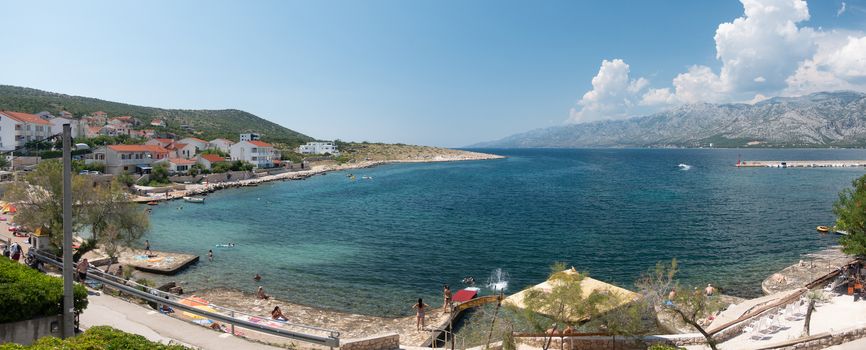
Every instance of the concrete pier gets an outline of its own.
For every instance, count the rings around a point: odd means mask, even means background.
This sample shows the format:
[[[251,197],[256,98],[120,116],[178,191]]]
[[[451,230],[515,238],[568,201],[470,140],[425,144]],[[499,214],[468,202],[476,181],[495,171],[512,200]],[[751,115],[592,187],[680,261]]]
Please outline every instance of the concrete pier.
[[[129,250],[122,253],[118,259],[121,264],[132,266],[136,269],[146,272],[159,274],[172,275],[176,273],[189,265],[198,261],[199,257],[195,255],[179,253],[156,251],[152,251],[150,256],[145,255],[144,250]]]
[[[782,168],[816,168],[839,167],[866,167],[866,160],[796,160],[792,161],[766,160],[754,160],[752,161],[740,161],[736,163],[736,167],[759,167]]]

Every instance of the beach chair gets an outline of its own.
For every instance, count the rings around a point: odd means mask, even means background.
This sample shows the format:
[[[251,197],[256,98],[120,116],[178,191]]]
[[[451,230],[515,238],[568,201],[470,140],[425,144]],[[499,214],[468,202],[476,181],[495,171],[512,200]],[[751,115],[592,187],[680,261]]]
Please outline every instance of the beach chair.
[[[772,334],[777,332],[785,328],[781,322],[779,317],[775,315],[769,315],[767,320],[765,334]]]
[[[747,327],[747,333],[749,334],[749,338],[753,340],[762,340],[768,337],[765,333],[766,327],[766,322],[765,318],[761,318],[753,323],[752,325]]]
[[[799,320],[801,316],[798,314],[798,310],[800,302],[799,301],[787,305],[786,310],[787,310],[786,314],[783,318],[789,321],[794,321]]]

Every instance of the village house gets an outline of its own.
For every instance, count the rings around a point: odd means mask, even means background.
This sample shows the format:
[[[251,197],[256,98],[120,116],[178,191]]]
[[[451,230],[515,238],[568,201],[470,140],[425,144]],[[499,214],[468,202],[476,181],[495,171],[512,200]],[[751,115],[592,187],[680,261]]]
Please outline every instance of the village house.
[[[164,148],[175,142],[175,140],[167,138],[153,138],[144,143],[147,145],[156,145]]]
[[[126,123],[120,124],[108,124],[102,127],[99,132],[100,135],[113,136],[125,135],[130,136],[132,135],[131,125]]]
[[[208,148],[208,142],[204,140],[198,138],[192,137],[189,137],[178,140],[178,142],[193,146],[196,151],[191,154],[194,155]]]
[[[85,118],[87,121],[88,125],[95,126],[102,126],[106,124],[108,120],[108,114],[101,111],[96,111],[98,112],[91,113],[89,117]]]
[[[279,160],[280,158],[279,154],[271,144],[262,141],[255,140],[251,141],[242,141],[235,144],[230,147],[230,151],[231,159],[249,162],[258,168],[270,168],[274,166],[274,160]]]
[[[157,119],[153,119],[150,123],[151,126],[158,127],[166,127],[166,124],[164,120],[163,119],[155,118]]]
[[[166,158],[156,162],[153,162],[156,164],[165,164],[167,169],[171,173],[187,173],[194,164],[196,164],[196,161],[191,159],[177,158]]]
[[[150,173],[154,162],[167,158],[169,151],[161,147],[153,145],[110,145],[97,148],[93,152],[86,160],[86,164],[96,163],[105,165],[105,172],[110,174],[117,175],[124,173],[130,173],[145,174]]]
[[[156,134],[154,130],[152,129],[145,129],[141,130],[132,130],[131,132],[131,136],[140,137],[138,138],[149,139],[147,140],[154,138]]]
[[[165,148],[170,151],[173,157],[180,158],[189,159],[193,158],[196,154],[196,147],[191,144],[187,144],[179,142],[174,142]]]
[[[218,139],[210,140],[208,148],[211,149],[216,149],[221,151],[227,154],[230,153],[230,148],[234,143],[233,141],[221,138],[216,138]]]
[[[215,164],[228,161],[224,157],[214,154],[201,154],[197,156],[197,162],[205,169],[211,170]]]
[[[74,138],[85,136],[85,129],[83,123],[80,122],[80,120],[64,118],[65,117],[56,117],[48,120],[51,125],[51,134],[62,134],[63,126],[65,124],[70,124],[71,128],[71,136]]]
[[[243,133],[239,135],[239,140],[242,141],[253,141],[260,140],[261,136],[260,134],[256,133]]]
[[[51,123],[33,114],[19,112],[5,111],[0,111],[0,150],[6,151],[15,149],[23,146],[30,141],[45,139],[52,135],[51,130]]]
[[[339,155],[339,152],[334,142],[330,141],[322,141],[320,142],[309,142],[306,144],[298,147],[297,152],[303,154],[324,154]]]
[[[108,123],[111,124],[128,124],[131,126],[137,126],[141,124],[140,120],[131,116],[121,116],[109,119]]]
[[[88,126],[84,128],[85,136],[85,137],[89,138],[93,138],[99,136],[99,133],[102,128],[103,127],[95,126]]]

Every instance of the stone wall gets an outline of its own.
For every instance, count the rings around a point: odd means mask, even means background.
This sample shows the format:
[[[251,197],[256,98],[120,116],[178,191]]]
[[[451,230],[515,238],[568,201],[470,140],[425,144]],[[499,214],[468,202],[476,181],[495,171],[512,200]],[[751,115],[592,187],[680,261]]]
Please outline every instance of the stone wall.
[[[0,343],[5,343],[12,342],[25,345],[30,345],[38,339],[45,336],[49,336],[60,337],[62,329],[60,316],[49,316],[16,322],[4,323],[0,324]]]
[[[842,344],[866,337],[866,328],[850,328],[833,332],[827,332],[779,343],[759,349],[760,350],[766,349],[791,350],[813,350],[824,349],[831,346]]]
[[[378,335],[365,338],[349,339],[341,340],[340,350],[393,350],[400,349],[400,345],[399,334],[395,333],[387,333],[389,334]]]

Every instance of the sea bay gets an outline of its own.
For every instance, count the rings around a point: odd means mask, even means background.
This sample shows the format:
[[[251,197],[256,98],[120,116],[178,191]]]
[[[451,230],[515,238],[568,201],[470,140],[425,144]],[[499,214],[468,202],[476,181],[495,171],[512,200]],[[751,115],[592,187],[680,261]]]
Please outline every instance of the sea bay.
[[[179,275],[162,279],[184,281],[187,289],[228,288],[251,292],[258,286],[251,278],[257,272],[264,277],[260,284],[271,294],[290,302],[371,315],[395,316],[409,314],[415,298],[426,297],[431,305],[441,305],[440,293],[443,282],[458,288],[463,277],[472,276],[482,284],[497,267],[509,274],[509,293],[544,280],[553,261],[562,261],[597,278],[629,288],[637,276],[658,262],[679,258],[684,281],[698,285],[712,282],[731,295],[759,296],[761,280],[773,272],[800,259],[802,255],[835,244],[836,237],[816,234],[815,225],[833,224],[832,204],[840,190],[865,173],[863,168],[739,169],[733,166],[737,160],[866,159],[866,150],[610,149],[500,149],[483,151],[504,155],[507,159],[441,163],[394,164],[350,171],[356,179],[347,178],[348,172],[337,172],[300,181],[275,182],[252,188],[230,189],[211,194],[203,205],[176,201],[157,206],[152,213],[150,239],[154,249],[206,255],[213,248],[215,261],[203,260]],[[215,248],[217,244],[236,242],[235,248]]]

